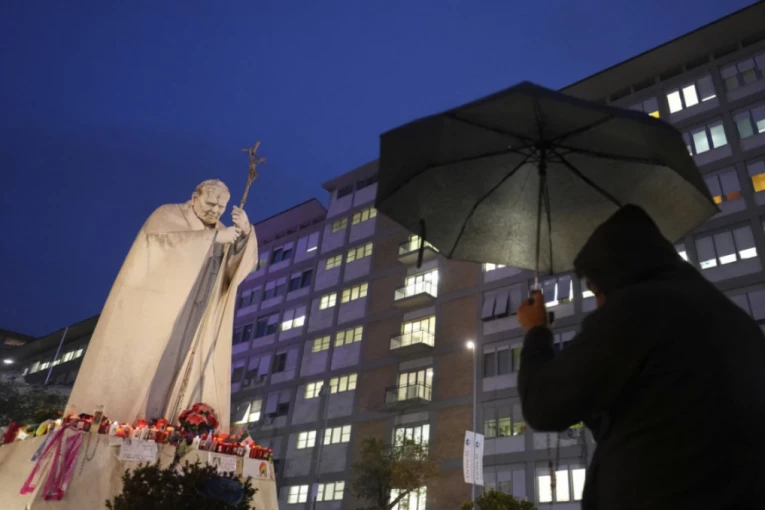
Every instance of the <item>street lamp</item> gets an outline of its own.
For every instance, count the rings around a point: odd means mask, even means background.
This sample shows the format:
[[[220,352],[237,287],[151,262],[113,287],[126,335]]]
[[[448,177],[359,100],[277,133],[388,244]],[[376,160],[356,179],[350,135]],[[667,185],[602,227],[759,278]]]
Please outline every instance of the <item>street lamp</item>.
[[[5,358],[7,359],[3,359],[3,363],[7,365],[13,364],[14,361],[11,359]]]
[[[472,420],[472,431],[476,434],[477,422],[477,393],[478,380],[477,373],[478,375],[477,364],[476,345],[474,341],[468,340],[466,344],[467,349],[472,351],[473,359],[473,387]],[[471,501],[475,501],[476,495],[476,490],[475,479],[471,485]]]

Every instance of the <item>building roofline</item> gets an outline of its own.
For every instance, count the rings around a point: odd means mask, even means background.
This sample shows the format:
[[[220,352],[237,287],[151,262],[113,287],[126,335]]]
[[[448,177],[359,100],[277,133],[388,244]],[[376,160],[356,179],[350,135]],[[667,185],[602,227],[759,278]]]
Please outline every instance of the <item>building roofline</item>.
[[[343,185],[354,182],[360,177],[367,175],[370,176],[378,171],[376,167],[372,173],[370,169],[378,164],[379,160],[376,158],[365,163],[322,184],[323,189],[330,193]]]
[[[58,329],[31,342],[10,351],[5,356],[15,362],[22,362],[46,352],[56,347],[59,343],[65,330],[67,333],[64,344],[76,341],[84,336],[93,332],[100,316],[99,314],[73,324],[67,327]]]
[[[256,226],[266,222],[274,219],[282,215],[306,205],[312,202],[314,202],[322,208],[326,214],[327,209],[322,202],[315,198],[311,198],[294,206],[274,214],[266,218],[259,221],[252,225]]]
[[[719,18],[677,37],[669,40],[661,44],[648,49],[636,55],[608,67],[586,77],[576,81],[562,88],[561,91],[565,92],[569,90],[593,81],[618,69],[634,63],[656,52],[669,49],[669,47],[698,36],[714,27],[730,22],[735,18],[741,17],[744,20],[746,11],[765,9],[765,0],[758,0],[750,5]],[[666,70],[664,69],[657,69],[657,75]]]

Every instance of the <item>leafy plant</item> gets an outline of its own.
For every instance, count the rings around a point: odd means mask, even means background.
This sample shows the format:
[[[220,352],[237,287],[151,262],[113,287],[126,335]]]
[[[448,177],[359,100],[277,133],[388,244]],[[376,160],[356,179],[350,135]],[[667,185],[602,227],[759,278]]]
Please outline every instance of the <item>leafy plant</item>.
[[[409,440],[404,441],[402,445],[388,446],[380,439],[373,437],[363,439],[360,460],[352,466],[354,476],[351,486],[352,493],[360,500],[372,505],[368,510],[390,510],[411,493],[424,486],[438,474],[437,462],[428,454],[428,447]],[[395,490],[396,497],[392,499],[390,494]]]
[[[106,509],[114,510],[250,510],[252,498],[258,492],[252,485],[250,477],[243,481],[239,476],[232,474],[219,474],[215,466],[199,463],[170,466],[162,469],[158,462],[154,464],[141,464],[136,469],[126,471],[122,476],[123,486],[122,493],[110,501],[106,501]]]
[[[39,423],[48,419],[53,419],[61,416],[66,405],[68,397],[42,388],[23,388],[7,382],[0,382],[0,427],[15,422],[27,424],[32,423]]]
[[[533,503],[523,500],[518,500],[511,495],[496,491],[492,489],[480,495],[474,502],[464,502],[459,510],[537,510]]]

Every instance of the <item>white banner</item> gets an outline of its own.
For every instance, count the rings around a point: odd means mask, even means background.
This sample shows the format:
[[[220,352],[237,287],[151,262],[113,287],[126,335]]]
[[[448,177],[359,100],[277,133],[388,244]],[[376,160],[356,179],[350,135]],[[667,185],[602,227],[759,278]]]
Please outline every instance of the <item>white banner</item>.
[[[156,461],[158,450],[157,443],[153,441],[140,440],[136,439],[131,439],[123,442],[123,443],[120,449],[120,461],[128,461],[147,462],[152,463]]]
[[[475,485],[484,486],[483,466],[484,446],[484,434],[475,433],[474,436],[474,480]]]
[[[219,474],[230,473],[236,473],[237,457],[233,455],[208,452],[208,464],[215,466]]]
[[[475,453],[475,449],[474,445],[475,435],[473,431],[466,431],[465,435],[463,457],[463,471],[465,483],[472,484],[474,483]]]

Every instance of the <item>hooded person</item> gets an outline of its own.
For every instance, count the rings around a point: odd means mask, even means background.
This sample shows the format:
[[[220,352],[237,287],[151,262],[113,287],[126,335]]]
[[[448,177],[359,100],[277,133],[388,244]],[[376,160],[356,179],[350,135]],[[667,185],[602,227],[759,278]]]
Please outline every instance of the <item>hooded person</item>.
[[[765,507],[765,465],[760,458],[765,449],[765,337],[754,320],[683,260],[642,208],[626,205],[595,230],[575,260],[576,270],[596,295],[599,308],[584,320],[579,334],[556,355],[543,298],[526,301],[518,310],[518,320],[527,331],[521,355],[519,390],[524,418],[536,431],[561,431],[583,421],[598,444],[587,472],[582,503],[583,510],[750,509]]]

